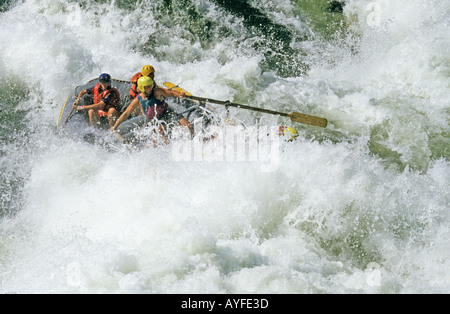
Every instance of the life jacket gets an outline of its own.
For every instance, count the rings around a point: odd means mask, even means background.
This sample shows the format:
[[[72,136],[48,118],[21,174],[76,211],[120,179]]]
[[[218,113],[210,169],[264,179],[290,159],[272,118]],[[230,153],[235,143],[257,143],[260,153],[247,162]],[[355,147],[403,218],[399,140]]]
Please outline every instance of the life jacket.
[[[113,97],[111,101],[108,105],[105,104],[100,110],[107,112],[110,110],[108,109],[114,108],[118,109],[119,108],[120,98],[120,94],[117,89],[113,87],[109,87],[109,88],[101,92],[100,91],[101,86],[99,82],[94,88],[93,91],[93,98],[94,104],[98,104],[100,102],[105,98],[111,93],[115,94]]]
[[[130,100],[133,100],[139,93],[137,83],[138,79],[142,76],[142,73],[140,72],[138,73],[136,73],[130,80],[133,84],[130,90],[129,95]]]
[[[161,115],[168,107],[164,100],[159,100],[154,97],[153,91],[152,90],[152,94],[145,99],[143,99],[139,93],[137,97],[139,101],[142,106],[144,112],[147,116],[149,120],[150,120]]]

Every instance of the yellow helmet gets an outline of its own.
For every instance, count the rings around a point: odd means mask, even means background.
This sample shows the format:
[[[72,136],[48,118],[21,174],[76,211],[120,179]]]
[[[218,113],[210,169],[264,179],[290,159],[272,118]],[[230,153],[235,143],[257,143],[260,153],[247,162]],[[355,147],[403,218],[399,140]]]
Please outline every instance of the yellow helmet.
[[[145,91],[145,86],[149,86],[154,84],[154,82],[150,77],[146,76],[141,76],[138,80],[137,84],[140,91],[143,92]]]
[[[142,69],[141,74],[142,72],[143,76],[149,76],[150,74],[155,72],[155,70],[153,66],[149,65],[145,65]]]
[[[298,131],[293,127],[288,127],[283,129],[283,134],[286,136],[290,135],[290,138],[287,140],[290,141],[296,140],[296,139],[299,135]]]

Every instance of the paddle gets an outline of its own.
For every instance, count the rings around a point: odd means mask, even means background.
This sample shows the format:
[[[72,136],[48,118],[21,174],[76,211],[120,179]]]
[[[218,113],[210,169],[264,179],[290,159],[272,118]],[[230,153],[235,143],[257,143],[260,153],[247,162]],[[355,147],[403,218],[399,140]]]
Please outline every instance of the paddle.
[[[224,101],[194,96],[186,96],[186,98],[201,101],[209,102],[221,105],[229,106],[239,108],[260,112],[269,114],[278,115],[286,117],[289,117],[292,121],[312,125],[322,127],[327,127],[327,119],[308,115],[296,112],[288,113],[290,114],[271,110],[254,107],[233,103],[228,101]]]
[[[194,96],[180,88],[179,86],[169,82],[163,84],[171,90],[176,90],[181,92],[185,92],[186,96],[185,97],[193,100],[209,102],[221,105],[229,106],[239,108],[260,112],[264,113],[289,117],[292,121],[321,127],[327,127],[327,119],[308,115],[296,112],[288,113],[279,112],[271,110],[254,107],[239,104],[226,101],[217,100],[213,99]]]
[[[74,111],[76,111],[76,108],[73,108],[73,105],[72,108],[69,114],[62,125],[62,129],[64,129],[65,126],[71,117]],[[68,100],[70,96],[69,94],[68,98],[67,98],[62,110],[60,120],[62,116],[62,115],[67,104]],[[76,102],[77,103],[80,101],[78,100]],[[75,102],[73,103],[75,104]],[[58,125],[59,127],[59,124]]]
[[[69,119],[72,115],[72,114],[75,110],[75,108],[73,108],[67,117],[63,125],[63,129],[66,123],[67,123]]]
[[[192,94],[191,94],[177,85],[174,84],[169,82],[162,83],[170,90],[172,90],[185,93],[186,96],[192,96]]]

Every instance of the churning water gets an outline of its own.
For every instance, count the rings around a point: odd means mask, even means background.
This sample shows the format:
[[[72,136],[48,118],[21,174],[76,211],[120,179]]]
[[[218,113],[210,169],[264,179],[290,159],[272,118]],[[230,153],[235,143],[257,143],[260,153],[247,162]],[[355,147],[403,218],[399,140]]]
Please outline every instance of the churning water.
[[[450,2],[442,0],[347,0],[343,8],[330,6],[328,1],[284,0],[252,0],[244,1],[194,0],[115,1],[97,0],[21,0],[1,2],[0,14],[0,293],[450,293],[450,127],[450,47]],[[279,141],[279,163],[274,171],[261,171],[261,161],[178,160],[169,147],[149,148],[131,152],[125,148],[114,151],[65,138],[55,131],[61,108],[71,90],[106,71],[115,78],[127,80],[147,63],[156,67],[156,82],[172,81],[194,94],[285,112],[294,111],[329,119],[327,128],[296,124],[287,119],[230,108],[231,119],[261,126],[293,125],[301,134],[295,142]]]

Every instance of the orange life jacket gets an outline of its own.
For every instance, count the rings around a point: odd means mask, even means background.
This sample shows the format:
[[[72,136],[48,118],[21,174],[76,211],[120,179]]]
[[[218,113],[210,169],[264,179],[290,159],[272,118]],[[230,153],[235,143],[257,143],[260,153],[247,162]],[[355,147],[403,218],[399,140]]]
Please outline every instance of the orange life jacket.
[[[120,98],[120,94],[116,88],[112,87],[108,89],[101,92],[100,91],[101,86],[99,82],[94,88],[93,91],[94,94],[93,97],[94,104],[98,104],[100,102],[105,98],[111,93],[115,94],[112,99],[110,103],[111,104],[106,105],[106,104],[101,108],[100,109],[108,113],[109,109],[114,108],[119,109]]]
[[[133,84],[130,90],[129,96],[131,101],[132,100],[139,94],[139,93],[137,89],[137,83],[138,79],[142,76],[142,73],[140,72],[138,73],[136,73],[130,80]]]

